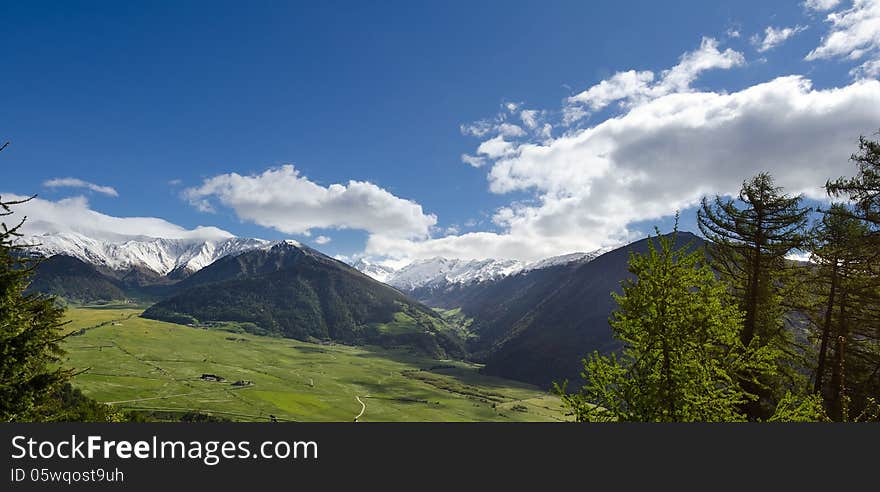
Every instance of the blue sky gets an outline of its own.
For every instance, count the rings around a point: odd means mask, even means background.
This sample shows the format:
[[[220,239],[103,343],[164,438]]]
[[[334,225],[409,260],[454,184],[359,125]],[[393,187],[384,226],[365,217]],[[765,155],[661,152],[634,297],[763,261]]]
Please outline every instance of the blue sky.
[[[693,198],[701,193],[730,193],[756,169],[769,168],[787,188],[804,192],[804,184],[851,172],[845,163],[858,135],[880,129],[879,111],[863,107],[876,96],[878,36],[846,37],[848,29],[877,27],[877,1],[814,2],[605,2],[326,2],[320,5],[291,2],[155,2],[139,5],[110,2],[7,2],[3,7],[0,139],[13,142],[0,156],[3,172],[0,193],[24,195],[36,193],[49,204],[76,196],[75,207],[115,217],[158,217],[185,229],[212,225],[236,235],[269,238],[295,237],[333,255],[408,258],[433,255],[534,257],[613,244],[646,233],[654,223],[668,224],[670,211],[683,207],[683,227],[693,228]],[[650,81],[597,108],[596,91],[576,101],[578,95],[629,70],[652,73]],[[731,108],[731,118],[715,121],[705,115],[664,126],[670,104]],[[664,82],[664,72],[679,64],[689,52],[710,60],[711,68],[697,69],[685,85]],[[810,139],[804,153],[753,165],[759,149],[770,155],[801,143],[796,138]],[[66,182],[45,183],[56,178],[73,178],[115,190],[116,196]],[[479,154],[481,144],[497,136],[510,147]],[[789,83],[748,91],[791,75],[810,83]],[[707,148],[692,153],[690,137],[704,133]],[[789,37],[768,48],[768,26]],[[655,168],[648,157],[658,145],[653,138],[666,134]],[[633,188],[632,179],[643,179],[661,191]],[[606,149],[614,158],[581,165]],[[537,117],[534,130],[524,123],[523,110]],[[463,162],[462,154],[481,159],[479,168]],[[610,127],[618,119],[627,130],[623,135]],[[656,112],[651,118],[636,120],[640,110]],[[562,121],[578,109],[579,119]],[[35,206],[28,215],[47,213]]]

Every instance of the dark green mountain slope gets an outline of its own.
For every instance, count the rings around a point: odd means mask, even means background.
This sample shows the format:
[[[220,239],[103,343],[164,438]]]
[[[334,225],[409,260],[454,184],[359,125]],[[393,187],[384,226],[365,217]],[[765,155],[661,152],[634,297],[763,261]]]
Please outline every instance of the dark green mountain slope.
[[[251,251],[235,256],[225,257],[176,284],[172,296],[148,309],[142,316],[149,318],[184,323],[236,322],[249,331],[279,335],[304,340],[329,340],[354,344],[372,343],[387,346],[408,346],[435,356],[464,357],[463,344],[453,329],[430,309],[408,298],[397,290],[376,281],[340,262],[309,248],[290,243],[279,243],[270,248]]]
[[[493,338],[484,358],[486,373],[548,386],[554,381],[577,380],[582,367],[581,359],[594,350],[607,352],[616,349],[608,320],[616,306],[610,292],[620,292],[620,282],[629,277],[628,264],[630,251],[645,253],[648,249],[646,239],[604,254],[561,278],[556,289],[544,297],[536,295],[529,297],[531,306],[518,306],[517,319],[507,326],[506,331],[494,325]],[[704,241],[692,234],[683,232],[678,234],[678,246],[690,243],[695,247],[703,247]]]
[[[479,336],[469,339],[469,350],[473,356],[479,359],[509,333],[510,328],[563,285],[582,264],[560,265],[518,273],[495,281],[453,286],[443,290],[436,290],[429,293],[415,291],[407,293],[417,299],[422,299],[427,305],[447,309],[460,308],[463,316],[472,320],[470,331]]]
[[[94,266],[72,257],[63,255],[55,255],[42,261],[37,267],[31,283],[28,288],[28,292],[38,292],[56,296],[72,302],[89,303],[104,301],[122,300],[128,297],[119,282],[114,279],[99,272]]]

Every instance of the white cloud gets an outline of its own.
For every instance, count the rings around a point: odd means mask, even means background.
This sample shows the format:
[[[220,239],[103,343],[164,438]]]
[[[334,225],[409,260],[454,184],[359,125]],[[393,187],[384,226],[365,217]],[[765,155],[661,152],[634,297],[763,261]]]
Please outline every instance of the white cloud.
[[[352,180],[345,184],[332,184],[326,187],[317,184],[300,175],[293,165],[286,165],[245,177],[236,173],[223,174],[204,180],[200,186],[184,190],[184,196],[201,209],[212,207],[212,199],[232,209],[239,218],[289,234],[309,234],[312,228],[356,229],[374,233],[380,232],[395,237],[417,238],[427,236],[431,227],[437,223],[436,216],[424,213],[420,204],[396,196],[372,183]]]
[[[563,108],[563,113],[562,124],[565,126],[569,126],[587,117],[590,113],[580,104],[572,104],[570,103]]]
[[[553,127],[544,121],[546,115],[544,111],[524,108],[522,103],[513,103],[509,102],[501,104],[499,112],[491,119],[483,119],[471,123],[459,125],[462,135],[480,138],[495,137],[494,141],[488,142],[483,149],[486,153],[503,152],[510,141],[536,136],[548,135]],[[474,167],[481,167],[485,162],[485,157],[478,157],[464,154],[461,161]]]
[[[875,79],[880,77],[880,59],[876,59],[867,61],[850,71],[850,75],[854,78],[859,79]]]
[[[654,73],[650,71],[640,71],[630,70],[617,73],[609,79],[603,81],[587,90],[569,98],[569,102],[582,104],[587,106],[593,111],[600,110],[612,102],[649,93],[649,84],[654,80]]]
[[[329,243],[333,240],[331,238],[323,235],[318,235],[314,240],[316,244],[320,245],[324,245]]]
[[[806,9],[816,11],[826,11],[831,9],[837,6],[840,2],[840,0],[806,0],[803,4]]]
[[[117,242],[144,237],[176,239],[222,239],[234,236],[230,233],[215,227],[199,227],[190,230],[162,219],[153,217],[115,217],[92,210],[86,198],[80,196],[54,201],[35,198],[13,208],[14,215],[2,219],[8,225],[16,223],[23,217],[28,217],[22,230],[28,236],[59,233],[73,233],[82,234],[94,239]],[[27,198],[10,193],[3,193],[4,200],[18,200]]]
[[[807,29],[807,26],[801,26],[778,28],[768,26],[764,32],[764,36],[754,35],[751,39],[752,44],[756,46],[758,52],[765,52],[778,46],[793,36]]]
[[[528,260],[575,251],[588,251],[636,238],[631,223],[657,220],[697,204],[703,195],[736,193],[744,179],[768,170],[787,191],[824,199],[823,185],[827,179],[852,173],[848,160],[860,134],[873,134],[880,121],[880,81],[863,80],[844,87],[817,90],[803,77],[788,75],[732,93],[710,92],[672,93],[637,105],[618,116],[545,142],[527,142],[514,145],[510,151],[494,159],[488,173],[490,190],[495,193],[530,193],[533,199],[498,209],[491,220],[501,229],[497,232],[475,232],[426,240],[402,240],[377,233],[368,237],[367,254],[419,258],[441,255],[468,258],[497,257]]]
[[[486,121],[483,120],[468,124],[463,124],[460,126],[460,130],[463,135],[478,137],[483,137],[493,131],[494,125]]]
[[[64,178],[56,178],[48,180],[43,183],[43,186],[51,188],[67,187],[78,188],[83,188],[109,196],[115,197],[119,196],[118,192],[112,187],[99,185],[76,178],[70,177]]]
[[[507,137],[518,137],[525,136],[526,132],[519,126],[513,124],[507,123],[502,123],[496,128],[500,135]]]
[[[482,167],[487,162],[486,158],[477,156],[473,156],[466,154],[461,154],[461,161],[475,168]]]
[[[483,142],[478,146],[477,151],[478,154],[484,155],[490,158],[500,158],[513,152],[514,147],[513,143],[504,139],[504,135],[499,135]]]
[[[537,136],[541,138],[546,140],[551,138],[552,134],[552,127],[549,123],[545,123],[537,133]]]
[[[828,59],[841,57],[853,60],[863,58],[866,54],[871,53],[875,55],[880,47],[880,0],[854,0],[852,8],[828,14],[825,21],[831,25],[829,34],[824,37],[820,45],[806,56],[806,60]]]
[[[838,89],[814,90],[807,79],[791,75],[730,94],[707,92],[669,95],[634,108],[625,115],[607,120],[591,128],[558,138],[548,145],[525,144],[518,147],[512,157],[497,160],[489,174],[490,188],[497,193],[533,189],[552,197],[576,196],[602,182],[617,173],[621,184],[627,189],[643,186],[675,185],[684,174],[689,182],[717,183],[725,174],[730,178],[725,187],[704,185],[719,191],[739,184],[744,177],[766,168],[785,178],[789,187],[818,196],[824,179],[816,178],[835,169],[850,154],[853,141],[861,133],[870,133],[880,119],[880,83],[866,81]]]
[[[535,129],[539,125],[538,118],[540,113],[536,110],[524,110],[520,112],[520,118],[523,123],[527,128],[531,129]]]
[[[743,54],[729,48],[723,51],[718,50],[718,41],[709,37],[703,37],[700,49],[683,54],[678,64],[670,69],[662,73],[661,82],[652,95],[656,97],[675,92],[686,92],[691,89],[690,85],[705,71],[716,69],[728,69],[742,65],[746,62]]]
[[[720,52],[718,40],[704,36],[698,49],[684,54],[680,58],[678,64],[662,72],[658,78],[652,71],[640,71],[632,70],[620,72],[584,91],[568,98],[567,105],[563,110],[565,123],[570,124],[593,112],[601,109],[616,101],[622,101],[623,105],[630,107],[673,93],[688,92],[692,90],[691,85],[703,72],[715,69],[728,69],[745,64],[744,54],[729,48]]]

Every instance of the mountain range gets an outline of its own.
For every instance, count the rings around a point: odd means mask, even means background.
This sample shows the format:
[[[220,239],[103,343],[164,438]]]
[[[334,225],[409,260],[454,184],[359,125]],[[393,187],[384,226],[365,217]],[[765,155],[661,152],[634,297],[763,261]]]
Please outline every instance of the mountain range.
[[[548,268],[559,265],[580,264],[585,263],[600,255],[601,250],[588,253],[581,252],[552,257],[530,263],[507,259],[478,259],[466,260],[438,257],[414,261],[398,269],[360,259],[353,263],[352,266],[375,279],[388,284],[408,293],[419,299],[430,299],[438,293],[463,286],[498,281],[506,277],[523,272]]]
[[[184,277],[213,263],[219,258],[270,245],[270,241],[248,238],[233,238],[214,240],[149,238],[131,239],[119,242],[99,240],[78,233],[57,233],[29,237],[27,242],[32,245],[29,249],[34,252],[47,257],[62,255],[73,257],[107,271],[118,272],[127,272],[134,270],[149,272],[159,276]]]
[[[547,386],[557,381],[578,379],[581,358],[596,350],[606,352],[617,349],[608,321],[615,304],[611,295],[628,275],[629,253],[647,251],[647,239],[614,250],[564,255],[530,263],[498,259],[468,260],[437,258],[416,261],[397,270],[361,259],[351,266],[294,241],[270,241],[237,238],[212,241],[146,239],[110,243],[72,234],[39,237],[33,253],[49,257],[38,268],[30,290],[53,294],[75,302],[93,302],[128,298],[152,304],[142,316],[197,327],[220,326],[227,329],[313,341],[403,347],[440,358],[467,358],[484,364],[485,373]],[[678,242],[699,247],[703,241],[690,233],[678,233]]]

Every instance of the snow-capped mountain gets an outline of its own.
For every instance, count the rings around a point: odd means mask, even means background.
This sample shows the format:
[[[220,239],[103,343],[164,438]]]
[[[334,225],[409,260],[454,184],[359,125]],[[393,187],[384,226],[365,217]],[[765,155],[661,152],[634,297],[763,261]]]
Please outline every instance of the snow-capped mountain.
[[[353,267],[375,279],[405,291],[411,291],[422,288],[435,289],[455,285],[464,285],[495,280],[522,272],[575,263],[585,263],[599,256],[602,251],[587,253],[579,252],[548,258],[530,263],[513,260],[490,259],[476,260],[465,260],[437,257],[425,260],[417,260],[397,270],[361,259],[352,264]]]
[[[364,259],[359,259],[350,265],[357,270],[373,278],[374,279],[384,283],[388,283],[388,279],[395,273],[394,269],[390,267],[370,262]]]
[[[522,270],[525,271],[537,270],[560,265],[566,265],[576,263],[586,263],[611,250],[611,248],[606,248],[586,253],[579,252],[556,256],[533,262],[526,265]]]
[[[117,271],[124,271],[132,269],[145,269],[161,275],[167,275],[174,271],[194,272],[229,254],[235,254],[269,245],[270,241],[247,238],[234,238],[204,240],[196,239],[178,239],[142,238],[115,242],[98,240],[76,233],[57,233],[31,236],[25,242],[32,245],[29,249],[44,256],[62,254],[74,257],[91,264]]]
[[[395,272],[387,278],[386,282],[393,286],[403,290],[411,290],[421,287],[438,287],[450,284],[466,284],[494,280],[511,274],[521,270],[524,266],[521,262],[514,260],[497,260],[493,259],[477,260],[465,260],[436,257],[431,259],[415,261]]]

